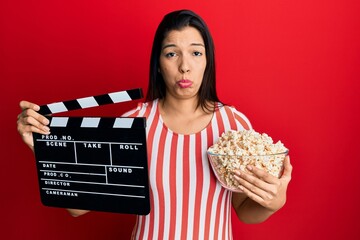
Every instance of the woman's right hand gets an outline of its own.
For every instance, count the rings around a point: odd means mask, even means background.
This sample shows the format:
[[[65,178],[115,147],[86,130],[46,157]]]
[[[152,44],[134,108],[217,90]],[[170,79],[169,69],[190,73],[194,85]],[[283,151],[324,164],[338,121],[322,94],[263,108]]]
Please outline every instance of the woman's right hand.
[[[50,134],[50,130],[48,126],[49,120],[45,117],[37,112],[40,108],[39,106],[33,103],[26,101],[20,101],[20,107],[22,111],[18,116],[17,125],[17,129],[24,142],[33,150],[34,145],[33,138],[32,134],[33,132],[41,134]]]

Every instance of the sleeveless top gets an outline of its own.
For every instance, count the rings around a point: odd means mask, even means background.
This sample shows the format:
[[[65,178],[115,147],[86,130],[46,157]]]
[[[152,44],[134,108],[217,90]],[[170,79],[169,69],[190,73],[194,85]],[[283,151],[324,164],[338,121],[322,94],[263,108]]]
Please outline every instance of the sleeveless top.
[[[250,129],[251,125],[247,118],[233,107],[218,104],[219,108],[215,111],[211,121],[208,126],[199,132],[187,135],[175,133],[164,124],[158,109],[158,99],[151,102],[141,103],[134,109],[124,114],[123,117],[146,117],[146,126],[148,161],[150,193],[150,213],[146,216],[138,215],[131,239],[154,239],[158,240],[167,239],[232,239],[231,210],[231,192],[222,187],[213,173],[207,157],[207,148],[217,141],[223,132],[231,129],[235,130]]]

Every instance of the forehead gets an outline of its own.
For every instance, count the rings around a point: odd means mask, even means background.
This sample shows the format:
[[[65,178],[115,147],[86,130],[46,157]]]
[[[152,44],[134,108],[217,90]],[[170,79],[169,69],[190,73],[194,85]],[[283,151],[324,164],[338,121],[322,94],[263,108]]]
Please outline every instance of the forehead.
[[[204,44],[204,41],[200,33],[196,28],[188,26],[183,28],[179,30],[173,30],[169,31],[163,40],[163,41],[162,45],[169,44],[169,43],[177,45],[183,44],[187,44],[198,43]]]

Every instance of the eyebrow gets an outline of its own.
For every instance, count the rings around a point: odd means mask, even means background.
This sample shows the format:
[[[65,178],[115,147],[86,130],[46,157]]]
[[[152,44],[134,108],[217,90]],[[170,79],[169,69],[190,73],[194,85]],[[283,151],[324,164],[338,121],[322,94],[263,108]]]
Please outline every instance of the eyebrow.
[[[173,47],[177,47],[176,44],[167,44],[163,46],[162,49],[163,50],[166,48]],[[200,43],[193,43],[189,45],[192,46],[200,46],[205,48],[204,44]]]

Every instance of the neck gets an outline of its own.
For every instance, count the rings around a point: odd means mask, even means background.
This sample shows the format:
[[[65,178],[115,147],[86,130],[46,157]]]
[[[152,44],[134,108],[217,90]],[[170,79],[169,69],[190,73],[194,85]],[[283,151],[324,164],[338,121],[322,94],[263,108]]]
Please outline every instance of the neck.
[[[198,102],[197,97],[186,99],[181,99],[171,98],[167,98],[160,100],[158,106],[159,112],[165,125],[174,132],[182,134],[190,134],[197,133],[206,128],[211,121],[213,116],[213,112],[204,111],[201,107],[197,107]]]
[[[199,111],[203,112],[202,108],[197,106],[198,104],[198,97],[194,97],[189,99],[176,99],[169,97],[166,98],[161,100],[160,101],[161,107],[163,111],[163,113],[168,114],[193,114]]]

